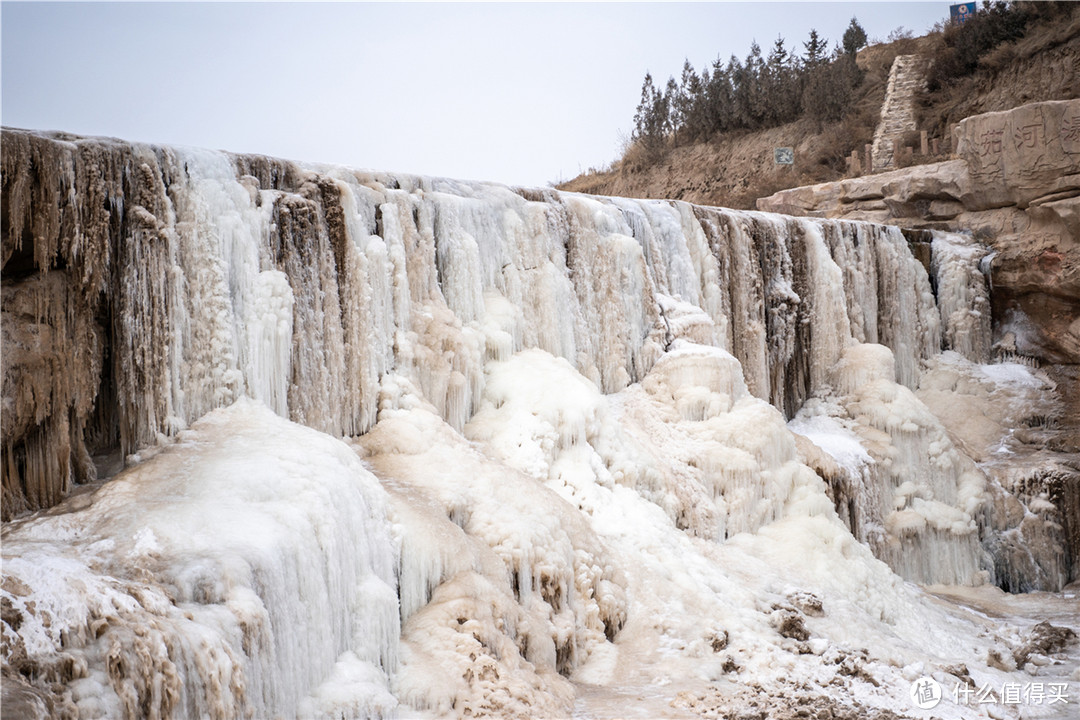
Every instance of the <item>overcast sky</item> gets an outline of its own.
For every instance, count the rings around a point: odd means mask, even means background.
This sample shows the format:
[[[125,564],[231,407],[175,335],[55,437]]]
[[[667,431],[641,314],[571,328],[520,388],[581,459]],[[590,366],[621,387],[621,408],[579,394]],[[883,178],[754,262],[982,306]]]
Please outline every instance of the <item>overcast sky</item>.
[[[718,57],[745,57],[754,39],[766,50],[779,35],[800,51],[811,27],[835,44],[854,15],[872,38],[884,39],[900,25],[920,35],[948,14],[948,2],[754,3],[486,3],[480,4],[424,3],[4,3],[0,4],[2,27],[2,119],[3,125],[258,153],[374,169],[539,186],[612,161],[629,132],[646,70],[661,84],[680,72],[685,57],[699,70]]]

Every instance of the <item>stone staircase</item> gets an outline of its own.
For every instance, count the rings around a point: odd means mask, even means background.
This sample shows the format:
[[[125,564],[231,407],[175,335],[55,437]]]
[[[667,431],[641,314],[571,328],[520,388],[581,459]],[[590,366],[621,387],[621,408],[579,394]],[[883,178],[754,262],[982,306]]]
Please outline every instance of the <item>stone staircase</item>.
[[[874,171],[894,168],[893,146],[894,140],[901,139],[908,133],[917,129],[915,114],[915,95],[925,87],[925,62],[920,55],[901,55],[896,57],[890,71],[885,100],[882,109],[880,121],[875,131],[871,153]]]

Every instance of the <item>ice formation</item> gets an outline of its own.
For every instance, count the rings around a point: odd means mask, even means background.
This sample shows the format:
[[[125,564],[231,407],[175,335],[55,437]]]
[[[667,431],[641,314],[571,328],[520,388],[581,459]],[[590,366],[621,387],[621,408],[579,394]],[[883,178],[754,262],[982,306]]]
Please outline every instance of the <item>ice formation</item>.
[[[279,418],[262,405],[245,399],[201,418],[166,447],[103,486],[72,511],[28,520],[5,530],[3,597],[6,611],[21,619],[17,626],[3,625],[6,658],[34,661],[36,679],[65,684],[67,691],[52,709],[53,717],[270,717],[288,707],[314,717],[340,710],[356,715],[378,714],[397,705],[385,682],[398,661],[399,622],[394,567],[397,549],[386,518],[386,493],[345,443]],[[362,695],[319,702],[317,686],[333,672],[347,671],[375,678]]]
[[[1074,577],[1076,564],[1075,536],[1080,527],[1080,489],[1071,480],[1073,468],[1053,451],[1055,427],[1062,409],[1054,400],[1055,383],[1045,371],[1014,361],[982,366],[951,351],[933,359],[923,377],[918,396],[942,421],[965,453],[976,461],[988,478],[987,489],[992,501],[984,505],[984,546],[993,559],[996,584],[1011,591],[1060,590]]]
[[[4,131],[4,512],[53,506],[76,483],[92,482],[109,452],[126,458],[127,470],[48,511],[4,525],[3,657],[58,717],[587,716],[628,688],[649,688],[665,707],[703,713],[751,681],[759,688],[814,687],[846,707],[911,711],[907,687],[922,674],[1001,681],[989,657],[1007,643],[975,616],[950,611],[910,583],[979,584],[1001,569],[982,537],[990,495],[985,474],[926,403],[925,367],[945,368],[942,346],[973,368],[989,354],[986,291],[977,268],[984,250],[960,235],[934,238],[933,281],[896,228],[697,207],[681,202],[611,199],[284,162],[261,157]],[[975,717],[975,710],[951,701],[950,714]],[[32,349],[47,351],[48,368],[35,366]]]

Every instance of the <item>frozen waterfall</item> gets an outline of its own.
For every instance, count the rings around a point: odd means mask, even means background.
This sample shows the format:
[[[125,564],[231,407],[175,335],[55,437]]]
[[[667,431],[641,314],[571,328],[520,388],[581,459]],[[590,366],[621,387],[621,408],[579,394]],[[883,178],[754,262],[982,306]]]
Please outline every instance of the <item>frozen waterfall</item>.
[[[961,235],[935,235],[930,276],[897,228],[698,207],[681,202],[612,199],[294,163],[267,158],[4,130],[4,512],[61,506],[4,525],[3,655],[58,717],[374,717],[408,715],[565,716],[574,708],[577,685],[672,687],[672,694],[741,673],[771,687],[835,676],[857,706],[903,708],[907,684],[920,674],[967,663],[973,677],[1000,678],[986,660],[996,641],[972,617],[957,618],[905,582],[975,585],[992,577],[996,563],[979,539],[990,497],[985,476],[916,393],[924,369],[946,349],[968,364],[986,362],[991,344],[987,292],[978,263],[987,250]],[[92,484],[120,458],[127,468],[106,483]]]

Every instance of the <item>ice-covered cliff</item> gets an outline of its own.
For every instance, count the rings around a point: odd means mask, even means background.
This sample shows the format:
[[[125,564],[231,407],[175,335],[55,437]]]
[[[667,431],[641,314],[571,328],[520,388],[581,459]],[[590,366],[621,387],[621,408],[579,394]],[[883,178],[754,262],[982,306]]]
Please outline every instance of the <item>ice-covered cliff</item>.
[[[301,164],[262,157],[7,130],[3,134],[3,480],[5,517],[54,505],[89,482],[56,510],[15,520],[4,526],[3,657],[57,714],[75,717],[363,717],[415,711],[428,714],[565,715],[583,697],[579,687],[666,687],[679,708],[709,704],[698,689],[736,676],[767,689],[805,681],[822,688],[835,678],[849,707],[896,707],[917,675],[963,664],[992,679],[986,653],[1009,642],[955,617],[901,580],[962,585],[992,579],[1001,568],[985,539],[993,504],[982,472],[915,392],[926,367],[979,368],[990,343],[982,249],[961,235],[935,238],[931,278],[896,228],[703,208],[677,202],[610,199]],[[1041,387],[1029,368],[1013,366],[987,381],[1002,394]]]

